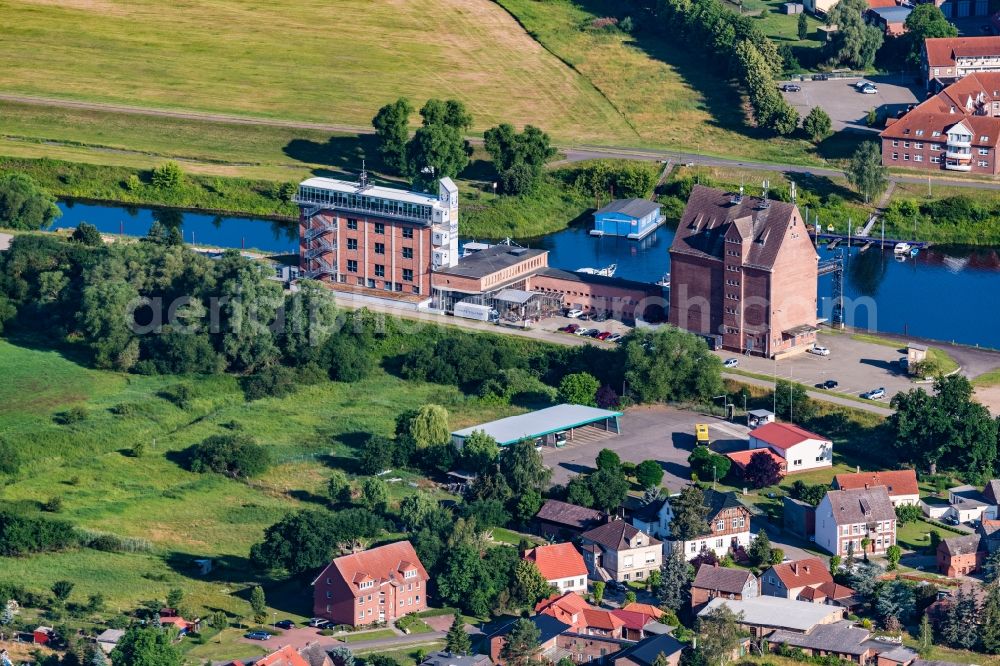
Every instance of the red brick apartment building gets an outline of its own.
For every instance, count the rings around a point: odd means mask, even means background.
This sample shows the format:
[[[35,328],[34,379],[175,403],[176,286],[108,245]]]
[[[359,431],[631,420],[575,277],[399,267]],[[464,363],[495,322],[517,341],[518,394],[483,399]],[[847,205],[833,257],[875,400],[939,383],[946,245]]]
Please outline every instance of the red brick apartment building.
[[[1000,72],[983,72],[971,74],[948,86],[907,113],[900,119],[888,119],[886,129],[881,132],[883,165],[918,169],[981,173],[996,175],[998,171],[997,149],[1000,142]]]
[[[407,614],[426,610],[428,575],[409,541],[401,541],[334,559],[313,582],[314,592],[314,615],[339,624],[362,626],[382,621],[391,622]]]
[[[324,281],[333,289],[384,298],[422,302],[431,298],[431,270],[455,266],[458,261],[458,191],[451,178],[440,179],[437,195],[371,185],[363,171],[357,183],[327,178],[311,178],[300,184],[295,200],[300,208],[300,268],[306,277]]]
[[[672,283],[669,314],[671,324],[695,333],[721,337],[723,348],[767,356],[803,349],[815,343],[817,327],[817,254],[798,209],[794,204],[747,196],[696,185],[689,198],[670,249]]]
[[[1000,71],[1000,36],[975,36],[971,37],[929,38],[924,40],[922,52],[922,64],[928,90],[937,91],[959,80],[967,75],[975,73]]]

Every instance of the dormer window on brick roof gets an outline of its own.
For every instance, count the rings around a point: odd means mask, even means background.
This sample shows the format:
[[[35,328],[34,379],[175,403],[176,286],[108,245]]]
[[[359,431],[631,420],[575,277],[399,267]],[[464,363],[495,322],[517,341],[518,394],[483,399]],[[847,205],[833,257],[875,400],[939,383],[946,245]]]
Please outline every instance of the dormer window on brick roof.
[[[924,132],[924,130],[922,129],[917,129],[914,133],[918,136],[923,136]]]
[[[910,129],[909,128],[905,128],[903,133],[905,134],[909,134],[910,133]]]
[[[988,142],[989,142],[989,136],[983,135],[981,136],[980,137],[980,141],[985,143]]]

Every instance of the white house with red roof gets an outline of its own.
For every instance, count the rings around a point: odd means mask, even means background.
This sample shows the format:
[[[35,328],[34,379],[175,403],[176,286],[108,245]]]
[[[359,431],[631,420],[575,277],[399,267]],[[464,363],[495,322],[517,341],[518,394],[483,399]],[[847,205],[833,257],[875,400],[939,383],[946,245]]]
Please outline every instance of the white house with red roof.
[[[578,592],[583,594],[587,593],[588,570],[581,554],[572,543],[560,543],[532,548],[524,552],[523,559],[534,562],[545,580],[561,593],[568,592]]]
[[[392,622],[410,613],[426,610],[428,575],[409,541],[401,541],[334,559],[313,582],[314,592],[314,615],[339,624],[362,626],[378,622]]]
[[[749,450],[765,449],[784,459],[786,472],[791,473],[828,467],[832,467],[832,458],[833,448],[832,441],[828,439],[792,424],[780,423],[769,423],[754,430],[749,433]]]

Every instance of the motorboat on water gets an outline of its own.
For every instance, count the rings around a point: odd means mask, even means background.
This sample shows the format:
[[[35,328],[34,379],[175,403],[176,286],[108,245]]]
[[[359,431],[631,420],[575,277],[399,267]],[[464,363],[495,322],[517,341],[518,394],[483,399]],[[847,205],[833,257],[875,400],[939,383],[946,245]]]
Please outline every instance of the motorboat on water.
[[[667,288],[670,287],[670,273],[668,272],[663,275],[660,280],[658,280],[655,284],[659,286]]]
[[[904,242],[900,242],[895,245],[893,250],[895,254],[899,255],[903,255],[910,254],[913,247],[910,243]]]
[[[604,268],[598,269],[589,267],[579,268],[575,272],[587,274],[604,276],[609,277],[613,277],[617,269],[617,264],[612,264]]]

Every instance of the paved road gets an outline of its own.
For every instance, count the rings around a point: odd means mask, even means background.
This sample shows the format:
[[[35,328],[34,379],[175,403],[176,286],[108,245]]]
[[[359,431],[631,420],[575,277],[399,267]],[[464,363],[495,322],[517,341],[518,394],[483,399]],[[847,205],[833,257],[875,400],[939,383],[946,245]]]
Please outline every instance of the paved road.
[[[142,115],[250,125],[260,125],[324,131],[336,133],[373,134],[372,127],[232,115],[217,113],[151,108],[131,105],[79,101],[0,93],[0,101],[56,107],[138,114]],[[778,171],[840,177],[844,175],[842,170],[824,167],[760,162],[678,151],[643,149],[615,146],[571,146],[559,145],[560,150],[565,154],[565,161],[571,162],[600,158],[643,160],[669,160],[678,164],[689,163],[706,166],[740,167],[752,170]],[[1000,182],[935,177],[935,182],[946,182],[951,186],[975,189],[1000,190]],[[928,177],[920,176],[892,175],[889,180],[900,183],[926,183]],[[482,137],[467,137],[472,143],[482,144]]]

